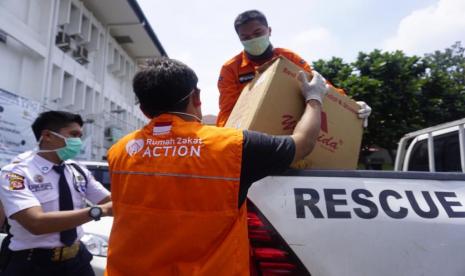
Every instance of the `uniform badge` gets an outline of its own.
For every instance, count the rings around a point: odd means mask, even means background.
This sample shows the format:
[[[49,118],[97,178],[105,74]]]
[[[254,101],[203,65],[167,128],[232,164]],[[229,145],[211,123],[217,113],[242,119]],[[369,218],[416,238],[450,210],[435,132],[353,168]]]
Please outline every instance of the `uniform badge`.
[[[33,192],[37,192],[47,190],[52,190],[53,188],[52,184],[50,183],[41,183],[39,184],[32,184],[28,185],[28,188]]]
[[[24,180],[24,176],[14,173],[9,173],[7,176],[10,186],[9,184],[9,189],[12,190],[23,190],[25,187]]]
[[[239,81],[242,85],[242,83],[246,83],[254,79],[255,77],[255,72],[251,72],[249,73],[244,74],[237,76],[239,77]]]
[[[85,178],[81,175],[77,175],[75,178],[76,181],[74,185],[75,185],[75,188],[78,192],[85,193],[87,189],[87,185]]]
[[[42,183],[44,179],[42,175],[35,175],[33,179],[35,181],[33,182]]]

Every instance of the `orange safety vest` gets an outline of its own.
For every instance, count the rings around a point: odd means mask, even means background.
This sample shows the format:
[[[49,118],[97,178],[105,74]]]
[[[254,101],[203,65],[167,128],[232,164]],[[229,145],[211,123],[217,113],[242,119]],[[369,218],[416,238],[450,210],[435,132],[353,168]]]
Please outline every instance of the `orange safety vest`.
[[[112,276],[129,275],[249,275],[249,247],[247,231],[247,220],[245,204],[238,208],[243,136],[242,131],[234,129],[205,126],[197,122],[185,121],[175,115],[163,114],[153,119],[145,127],[126,136],[112,146],[108,153],[111,178],[114,221],[110,237],[106,275]]]

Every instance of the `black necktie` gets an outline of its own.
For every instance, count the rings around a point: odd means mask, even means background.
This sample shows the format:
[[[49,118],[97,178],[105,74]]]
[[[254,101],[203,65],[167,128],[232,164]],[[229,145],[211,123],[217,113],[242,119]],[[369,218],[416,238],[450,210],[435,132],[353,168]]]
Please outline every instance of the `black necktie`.
[[[53,168],[59,175],[59,205],[60,211],[73,210],[74,208],[71,192],[64,173],[65,165],[63,164],[58,166],[53,166]],[[62,231],[60,233],[60,241],[68,246],[74,243],[77,237],[76,227],[68,230]]]

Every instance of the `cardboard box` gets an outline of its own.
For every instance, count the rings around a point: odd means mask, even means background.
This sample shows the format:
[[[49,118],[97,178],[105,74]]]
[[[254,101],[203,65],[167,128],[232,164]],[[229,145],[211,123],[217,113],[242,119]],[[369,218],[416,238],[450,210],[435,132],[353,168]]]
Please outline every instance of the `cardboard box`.
[[[300,91],[297,75],[301,68],[285,58],[278,58],[244,88],[225,126],[258,131],[275,135],[287,135],[292,133],[305,108],[305,103]],[[362,120],[357,117],[358,106],[355,101],[344,95],[339,94],[333,87],[324,100],[323,107],[321,129],[316,145],[311,154],[304,159],[293,164],[293,168],[342,169],[356,169],[358,160],[363,130]]]

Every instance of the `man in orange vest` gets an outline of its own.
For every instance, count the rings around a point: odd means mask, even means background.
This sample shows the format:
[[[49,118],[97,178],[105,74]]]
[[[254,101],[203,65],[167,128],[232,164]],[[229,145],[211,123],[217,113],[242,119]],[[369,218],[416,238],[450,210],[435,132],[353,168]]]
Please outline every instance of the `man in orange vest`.
[[[112,193],[114,221],[110,238],[106,275],[114,276],[125,275],[249,275],[249,247],[247,230],[245,202],[248,190],[252,183],[268,175],[284,171],[294,161],[303,158],[312,151],[320,128],[321,101],[329,86],[317,72],[309,83],[304,72],[298,73],[301,89],[306,102],[306,109],[291,136],[272,136],[257,132],[203,125],[200,98],[200,91],[197,87],[197,77],[193,70],[181,62],[166,58],[151,61],[134,77],[133,88],[140,104],[140,109],[151,120],[146,126],[127,135],[114,144],[108,153],[108,158],[112,183]]]
[[[274,48],[269,39],[271,32],[271,27],[269,27],[265,15],[259,11],[255,10],[249,10],[238,15],[235,20],[234,25],[237,34],[244,48],[243,51],[226,62],[223,66],[221,70],[218,82],[218,88],[220,93],[219,104],[220,110],[217,119],[217,126],[224,126],[232,111],[234,106],[238,99],[242,90],[255,76],[257,68],[279,56],[283,56],[293,62],[307,72],[312,72],[310,65],[297,54],[287,49],[281,48]],[[359,118],[364,119],[364,125],[367,126],[367,119],[371,112],[371,108],[363,101],[356,102],[360,105]],[[341,89],[337,89],[342,94],[346,93]]]

